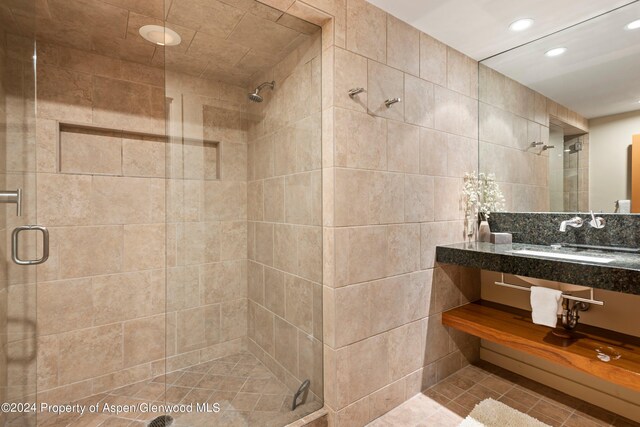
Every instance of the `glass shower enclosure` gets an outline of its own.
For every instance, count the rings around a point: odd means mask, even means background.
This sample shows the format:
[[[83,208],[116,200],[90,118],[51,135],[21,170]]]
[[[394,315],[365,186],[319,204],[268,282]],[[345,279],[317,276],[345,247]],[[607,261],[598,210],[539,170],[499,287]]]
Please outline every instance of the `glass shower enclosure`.
[[[322,407],[322,274],[321,153],[321,35],[318,27],[255,1],[146,0],[134,3],[115,0],[0,0],[0,184],[2,252],[0,276],[0,400],[13,410],[0,412],[0,426],[145,425],[156,418],[179,425],[286,425]]]

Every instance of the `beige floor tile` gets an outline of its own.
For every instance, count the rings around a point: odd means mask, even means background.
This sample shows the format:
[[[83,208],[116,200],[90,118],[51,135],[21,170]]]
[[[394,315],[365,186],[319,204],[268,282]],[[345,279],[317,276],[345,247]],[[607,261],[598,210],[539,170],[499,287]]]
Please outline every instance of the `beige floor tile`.
[[[528,408],[533,407],[540,399],[540,398],[518,387],[516,387],[506,392],[505,396],[518,402]]]
[[[240,411],[253,411],[257,403],[260,399],[261,395],[256,393],[238,393],[231,403],[234,409]]]
[[[459,407],[460,407],[467,411],[471,411],[475,406],[483,400],[483,398],[474,395],[468,392],[465,392],[452,401],[444,405],[444,406],[457,413],[461,416],[461,411],[458,411]]]
[[[563,422],[549,416],[544,413],[534,410],[528,411],[528,415],[552,427],[559,427],[563,425]]]
[[[567,419],[563,425],[565,427],[598,427],[609,426],[609,424],[590,419],[574,413]]]
[[[195,387],[202,378],[204,374],[196,372],[186,372],[179,378],[173,382],[173,385],[185,387]]]
[[[462,394],[463,394],[464,390],[452,384],[442,382],[432,387],[431,390],[432,390],[450,399],[454,399]]]
[[[119,405],[148,403],[161,404],[218,403],[222,410],[219,414],[201,413],[173,414],[175,419],[174,427],[199,427],[211,425],[219,425],[227,427],[238,426],[274,427],[288,424],[307,415],[321,407],[321,403],[312,401],[299,406],[294,412],[290,410],[292,394],[255,356],[247,353],[240,353],[197,365],[156,377],[150,380],[132,384],[101,394],[83,399],[77,402],[87,404],[102,402]],[[117,416],[100,413],[87,415],[80,417],[76,414],[66,414],[62,416],[42,416],[38,423],[38,427],[73,427],[127,426],[144,427],[152,419],[163,414],[131,412]],[[246,384],[247,388],[240,392]]]
[[[514,387],[514,384],[508,381],[502,379],[498,377],[491,375],[480,382],[481,385],[500,394],[504,394]]]
[[[172,386],[167,389],[165,395],[165,399],[168,404],[175,404],[180,403],[183,399],[192,389],[191,387],[186,387]]]
[[[286,396],[282,395],[278,395],[262,394],[254,409],[256,411],[279,411],[286,400]]]
[[[562,423],[568,419],[571,415],[573,411],[567,409],[556,405],[550,402],[545,399],[543,399],[536,403],[533,407],[531,411],[536,412],[545,415],[545,417],[554,419]]]
[[[640,427],[640,423],[629,420],[596,406],[521,376],[482,361],[478,366],[470,365],[411,399],[369,424],[370,427],[407,426],[435,426],[439,427],[456,426],[465,418],[478,403],[487,398],[492,398],[531,416],[552,427],[600,427],[605,426]]]

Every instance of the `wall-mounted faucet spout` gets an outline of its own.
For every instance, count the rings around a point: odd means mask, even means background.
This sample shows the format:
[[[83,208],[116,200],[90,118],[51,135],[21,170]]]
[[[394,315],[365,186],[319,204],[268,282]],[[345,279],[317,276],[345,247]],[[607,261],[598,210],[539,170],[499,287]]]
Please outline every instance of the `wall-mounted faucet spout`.
[[[569,220],[562,221],[559,230],[561,232],[566,232],[567,226],[572,226],[570,227],[578,228],[582,226],[583,224],[583,219],[579,217],[575,217]]]

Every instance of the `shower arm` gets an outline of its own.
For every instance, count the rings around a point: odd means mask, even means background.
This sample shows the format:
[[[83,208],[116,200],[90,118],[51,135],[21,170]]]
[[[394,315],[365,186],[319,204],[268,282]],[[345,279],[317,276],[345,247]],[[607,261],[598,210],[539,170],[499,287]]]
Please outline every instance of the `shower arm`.
[[[265,86],[269,86],[271,88],[269,89],[274,89],[275,85],[275,81],[271,81],[273,82],[265,82],[261,84],[256,88],[256,92],[258,92],[264,88]]]

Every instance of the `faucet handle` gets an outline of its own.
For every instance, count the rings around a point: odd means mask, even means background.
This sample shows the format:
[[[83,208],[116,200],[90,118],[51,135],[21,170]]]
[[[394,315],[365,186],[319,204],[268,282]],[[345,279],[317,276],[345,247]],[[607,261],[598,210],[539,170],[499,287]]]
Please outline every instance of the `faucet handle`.
[[[595,217],[595,216],[592,210],[591,211],[591,221],[589,222],[590,226],[597,229],[601,229],[605,227],[605,219],[601,217]]]

